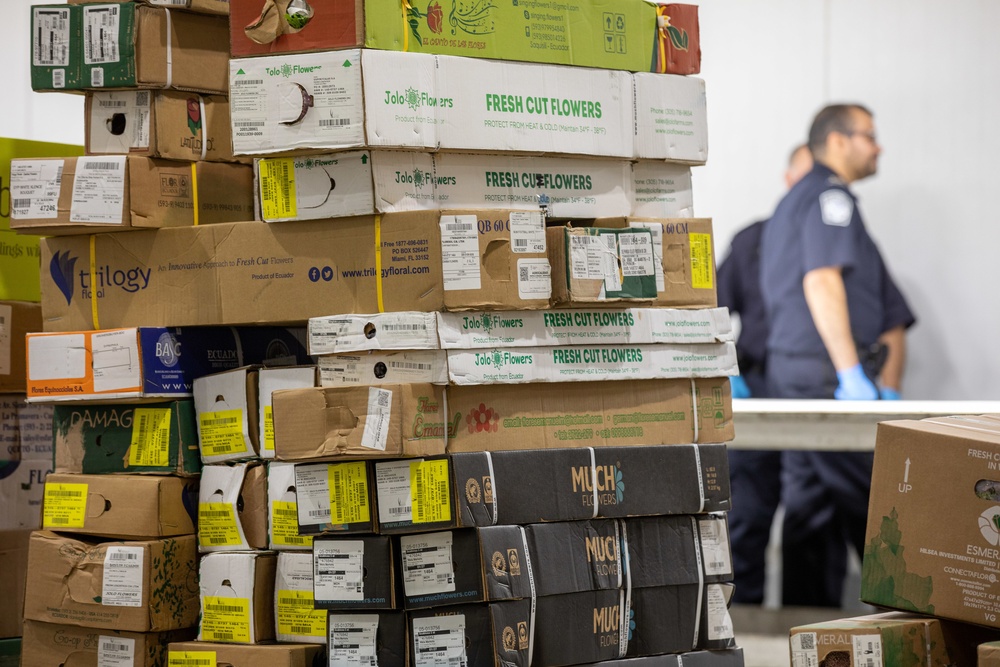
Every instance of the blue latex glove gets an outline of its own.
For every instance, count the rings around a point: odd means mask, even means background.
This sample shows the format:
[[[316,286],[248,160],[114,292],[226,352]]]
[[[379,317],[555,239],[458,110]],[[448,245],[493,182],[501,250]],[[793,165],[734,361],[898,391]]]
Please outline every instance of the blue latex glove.
[[[896,390],[888,387],[880,388],[880,394],[881,400],[901,400],[901,394]]]
[[[877,400],[879,396],[879,391],[872,381],[866,376],[860,363],[837,373],[839,384],[833,397],[838,400]]]
[[[732,398],[744,399],[745,398],[750,398],[752,394],[744,379],[740,376],[730,376]]]

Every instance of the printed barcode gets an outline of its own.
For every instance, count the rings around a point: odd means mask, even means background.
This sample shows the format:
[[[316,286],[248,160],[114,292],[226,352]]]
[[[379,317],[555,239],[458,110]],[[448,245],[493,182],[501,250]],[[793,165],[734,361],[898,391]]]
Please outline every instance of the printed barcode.
[[[347,126],[351,125],[351,119],[345,118],[338,119],[319,119],[319,126],[322,127],[334,126],[336,127],[343,126]]]
[[[104,72],[103,68],[97,67],[91,69],[91,83],[93,87],[104,87]]]
[[[238,419],[234,417],[229,417],[225,418],[205,419],[201,421],[202,426],[208,426],[225,425],[234,424],[238,423]]]
[[[403,331],[426,330],[426,325],[422,324],[386,324],[382,325],[382,329],[388,331]]]
[[[236,121],[232,124],[239,128],[245,128],[262,127],[266,124],[262,121]]]
[[[410,370],[430,370],[433,366],[430,364],[424,364],[413,362],[390,362],[389,366],[392,368],[400,368]],[[385,406],[382,401],[382,395],[379,398],[379,403],[383,408]]]
[[[446,231],[463,231],[468,232],[473,231],[473,225],[470,223],[449,223],[445,225]]]
[[[121,108],[126,106],[127,102],[123,100],[99,100],[99,106],[106,108]]]
[[[102,648],[106,651],[125,652],[129,652],[129,646],[124,644],[117,643],[113,641],[106,641],[102,642]]]
[[[223,632],[217,631],[212,633],[212,639],[219,640],[233,640],[234,636],[232,632]]]
[[[438,574],[436,578],[438,583],[445,583],[449,584],[453,582],[453,574]]]
[[[149,102],[149,91],[141,91],[136,93],[135,104],[138,107],[143,107],[148,106]]]
[[[278,516],[284,518],[292,518],[297,519],[297,512],[296,510],[280,508],[275,508],[274,512]]]
[[[424,518],[424,501],[423,503],[425,485],[424,480],[424,474],[422,469],[418,466],[415,477],[416,497],[420,502],[414,504],[414,508],[416,516],[417,522],[422,522]]]
[[[206,539],[209,544],[218,545],[224,545],[228,543],[228,538],[224,536],[222,537],[207,537]]]
[[[121,552],[112,552],[109,556],[111,560],[137,560],[139,555],[135,553]]]
[[[53,88],[65,88],[65,69],[54,69],[53,72]]]
[[[214,660],[206,658],[187,658],[181,659],[173,658],[169,661],[171,665],[175,665],[179,667],[216,667],[216,663]]]
[[[292,625],[294,626],[290,626],[291,634],[304,635],[311,635],[313,631],[310,626],[296,626]]]
[[[859,665],[859,667],[880,667],[875,661],[874,657],[869,656],[869,657],[864,658],[864,663]]]
[[[231,515],[231,510],[202,510],[198,512],[201,517],[216,518],[214,517],[220,518],[227,517]]]
[[[240,613],[243,611],[243,607],[234,605],[206,604],[205,607],[206,611],[220,612],[225,613]]]
[[[529,274],[528,267],[524,266],[519,267],[519,282],[525,282],[529,280]]]
[[[278,602],[282,604],[297,606],[305,606],[312,609],[314,604],[313,601],[307,598],[292,597],[286,596],[279,596]]]
[[[49,524],[69,524],[69,518],[67,517],[51,517]]]
[[[438,482],[437,486],[438,498],[448,498],[448,486],[447,481],[442,481]]]
[[[263,84],[263,79],[240,79],[233,82],[233,86],[255,85],[259,85]]]
[[[99,169],[108,170],[120,170],[120,163],[108,161],[109,162],[86,162],[84,165],[84,169],[89,170],[95,170]]]
[[[528,239],[514,239],[514,246],[517,247],[527,247],[528,245]]]
[[[389,403],[390,394],[387,392],[379,392],[377,396],[377,403],[379,407],[384,408],[388,407]],[[390,364],[391,366],[398,365],[394,362]]]
[[[601,239],[602,238],[607,248],[613,252],[616,251],[616,237],[613,235],[602,235]]]
[[[803,633],[799,635],[800,637],[800,645],[803,650],[811,650],[815,649],[815,635],[808,633]]]
[[[281,166],[283,177],[281,181],[281,193],[284,200],[288,202],[291,198],[291,192],[290,188],[291,184],[291,180],[289,172],[290,170],[287,162],[283,162]]]
[[[392,507],[388,509],[389,515],[397,515],[411,512],[409,507]]]
[[[328,516],[330,512],[327,510],[309,510],[307,514],[311,517],[315,517]]]
[[[82,497],[82,491],[60,490],[50,490],[45,494],[51,497]]]
[[[713,627],[714,632],[722,635],[727,636],[729,632],[729,627],[726,625],[717,625]]]
[[[26,199],[13,199],[13,208],[17,209],[20,208],[29,208],[32,200],[30,198]]]
[[[721,561],[713,561],[708,563],[710,567],[715,568],[721,568],[725,567],[725,563]]]

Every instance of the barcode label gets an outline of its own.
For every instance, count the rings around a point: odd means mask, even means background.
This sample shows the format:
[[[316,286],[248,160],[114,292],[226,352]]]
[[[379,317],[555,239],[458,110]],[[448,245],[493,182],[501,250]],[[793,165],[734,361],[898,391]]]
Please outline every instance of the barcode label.
[[[222,631],[215,631],[213,634],[213,639],[216,641],[227,640],[231,641],[234,639],[234,635],[232,632]]]
[[[472,232],[474,228],[472,224],[464,223],[448,223],[443,226],[448,231]]]
[[[329,510],[325,510],[321,509],[321,510],[308,510],[308,516],[313,517],[322,517],[329,516],[330,513]]]
[[[400,515],[409,514],[411,510],[409,506],[405,507],[391,507],[387,509],[388,513],[391,515]]]
[[[54,524],[68,524],[71,520],[67,517],[53,517],[49,519],[49,523]]]
[[[223,613],[241,613],[244,611],[243,607],[235,605],[206,604],[204,609],[207,611]]]
[[[515,248],[526,248],[528,245],[528,239],[520,238],[518,239],[514,239],[514,244]]]
[[[112,640],[107,641],[103,641],[101,645],[104,650],[113,651],[119,651],[123,652],[129,650],[129,646],[126,644],[117,643]]]
[[[57,89],[61,89],[65,87],[65,70],[60,68],[53,70],[52,74],[53,82],[52,87]]]
[[[421,324],[384,324],[380,327],[383,331],[426,331],[427,329],[425,324],[419,323]]]
[[[250,128],[263,127],[266,123],[263,121],[234,121],[233,124],[235,127],[242,128]]]
[[[204,426],[213,426],[230,425],[238,423],[240,420],[234,417],[227,417],[225,418],[204,419],[200,422]]]
[[[319,127],[338,127],[347,126],[351,125],[351,119],[345,118],[338,119],[319,119]]]
[[[404,589],[407,596],[421,596],[455,591],[454,578],[453,552],[452,547],[453,537],[451,532],[401,537],[400,546],[402,553]]]
[[[107,557],[111,560],[116,561],[127,561],[138,560],[139,555],[136,553],[117,551],[118,552],[109,552]]]
[[[386,408],[389,407],[390,403],[391,394],[386,392],[380,392],[377,396],[377,405],[382,408]]]
[[[519,282],[527,282],[529,279],[529,272],[527,266],[519,266]]]
[[[397,368],[405,370],[419,370],[423,371],[432,369],[434,365],[428,364],[424,364],[413,362],[390,362],[389,365],[392,368]]]
[[[297,625],[290,626],[291,634],[306,636],[310,635],[312,632],[311,626]]]
[[[54,489],[47,492],[46,495],[50,497],[66,497],[77,498],[82,497],[83,493],[81,491],[61,490],[56,490]]]
[[[264,83],[263,79],[238,79],[231,84],[235,87],[243,86],[256,85],[261,85]]]
[[[109,162],[100,162],[88,161],[82,166],[86,170],[120,170],[121,164],[117,162],[107,161]]]
[[[281,518],[288,519],[293,519],[297,520],[297,511],[289,509],[279,508],[275,508],[273,512]]]
[[[30,199],[13,199],[13,206],[15,209],[20,208],[29,208],[31,204],[32,200]]]
[[[135,639],[100,635],[98,641],[97,667],[132,667],[135,663]]]
[[[799,635],[799,645],[802,650],[812,650],[816,648],[815,643],[816,635],[812,633],[803,633]]]
[[[123,108],[127,106],[127,102],[124,100],[103,100],[98,100],[99,106],[103,108]]]
[[[135,99],[135,106],[140,107],[145,107],[149,106],[149,91],[137,91]]]
[[[96,67],[91,69],[91,87],[104,87],[104,69],[100,67]]]

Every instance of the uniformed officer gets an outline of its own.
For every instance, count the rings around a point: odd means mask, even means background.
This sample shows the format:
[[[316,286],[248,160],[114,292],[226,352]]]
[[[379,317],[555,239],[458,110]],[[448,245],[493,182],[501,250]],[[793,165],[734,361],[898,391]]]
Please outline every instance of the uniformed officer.
[[[734,602],[746,604],[761,604],[764,598],[765,584],[765,556],[774,516],[780,501],[781,452],[768,450],[729,450],[729,464],[733,505],[728,517],[736,585]],[[768,396],[764,375],[768,329],[767,320],[760,289],[760,241],[764,220],[752,223],[733,237],[729,254],[717,268],[718,303],[740,317],[740,333],[736,343],[740,375],[731,378],[733,398],[764,398]],[[789,189],[813,167],[813,161],[807,146],[801,144],[791,152],[784,181]]]
[[[769,393],[775,398],[835,398],[843,400],[898,398],[905,354],[904,330],[915,320],[891,280],[877,247],[868,234],[848,184],[875,174],[880,151],[871,112],[858,104],[839,104],[826,107],[817,114],[810,129],[808,144],[816,165],[786,196],[764,228],[761,245],[761,289],[771,329],[768,337],[766,379]],[[842,595],[845,543],[851,544],[860,556],[863,551],[872,458],[870,453],[787,451],[782,456],[783,500],[786,512],[783,530],[783,600],[786,605],[839,606]]]

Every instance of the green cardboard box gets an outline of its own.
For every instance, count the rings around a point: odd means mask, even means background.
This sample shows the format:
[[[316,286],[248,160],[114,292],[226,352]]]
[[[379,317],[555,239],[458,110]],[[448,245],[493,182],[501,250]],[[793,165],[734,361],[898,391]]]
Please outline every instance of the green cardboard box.
[[[31,84],[33,90],[49,90],[80,89],[82,70],[79,59],[73,55],[81,51],[82,27],[82,14],[78,8],[64,4],[32,6],[31,15]]]
[[[191,400],[147,404],[120,404],[98,405],[70,403],[55,406],[53,421],[56,467],[57,472],[92,474],[115,473],[197,475],[202,470],[198,445],[194,404]]]
[[[18,667],[20,663],[21,653],[21,637],[8,639],[0,640],[0,667]]]

